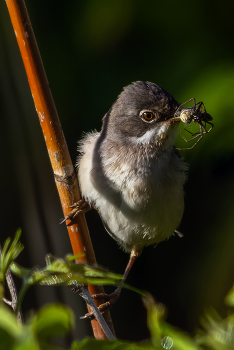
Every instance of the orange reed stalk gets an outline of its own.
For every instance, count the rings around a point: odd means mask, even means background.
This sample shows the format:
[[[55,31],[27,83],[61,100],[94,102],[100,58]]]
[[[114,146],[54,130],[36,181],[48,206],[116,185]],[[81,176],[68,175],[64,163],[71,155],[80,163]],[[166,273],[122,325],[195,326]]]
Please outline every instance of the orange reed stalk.
[[[6,0],[6,2],[20,50],[37,112],[48,151],[52,167],[64,214],[65,217],[70,210],[69,206],[77,202],[80,198],[77,179],[64,136],[48,82],[32,27],[28,14],[24,0]],[[84,253],[84,256],[78,260],[80,261],[95,265],[96,261],[85,218],[85,217],[82,213],[72,221],[67,227],[73,251],[75,255]],[[106,339],[105,335],[97,321],[93,319],[92,324],[93,331],[96,339]],[[103,287],[89,285],[89,290],[91,295],[103,292]],[[113,333],[114,332],[112,323],[109,312],[106,312],[105,318]],[[103,301],[98,301],[96,305],[100,305]]]

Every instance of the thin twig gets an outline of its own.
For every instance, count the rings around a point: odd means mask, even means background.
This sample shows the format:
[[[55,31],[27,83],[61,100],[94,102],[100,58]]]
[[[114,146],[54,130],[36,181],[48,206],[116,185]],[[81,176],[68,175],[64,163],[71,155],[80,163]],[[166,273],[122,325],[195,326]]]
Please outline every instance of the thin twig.
[[[6,279],[9,290],[11,295],[12,300],[10,303],[12,304],[10,305],[15,312],[16,308],[18,300],[17,292],[13,278],[11,272],[8,270],[6,274]],[[17,311],[17,318],[19,323],[22,324],[23,322],[23,316],[21,311],[20,309],[18,313]],[[6,302],[4,299],[6,298],[3,298],[4,302]]]
[[[80,289],[79,295],[82,297],[89,306],[91,311],[100,325],[108,340],[113,340],[117,339],[115,337],[108,326],[104,318],[100,312],[93,299],[92,298],[88,289],[87,286],[81,286]]]
[[[8,270],[5,275],[6,280],[7,284],[11,297],[12,300],[11,301],[7,300],[9,299],[3,298],[3,301],[13,309],[13,311],[15,311],[17,306],[18,299],[17,292],[13,278],[11,274],[10,270]],[[17,314],[17,318],[19,323],[22,324],[23,322],[23,316],[21,311],[18,311]],[[0,258],[2,254],[2,248],[0,244]]]

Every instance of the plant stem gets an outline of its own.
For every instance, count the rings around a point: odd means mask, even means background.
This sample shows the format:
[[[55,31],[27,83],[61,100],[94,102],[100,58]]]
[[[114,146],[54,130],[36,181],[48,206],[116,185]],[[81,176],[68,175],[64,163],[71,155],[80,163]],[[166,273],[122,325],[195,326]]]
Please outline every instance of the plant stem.
[[[88,304],[96,319],[99,323],[108,340],[113,340],[117,339],[115,337],[108,326],[104,318],[100,312],[91,296],[87,287],[86,286],[82,286],[81,288],[81,292],[79,292],[79,294],[86,302]]]
[[[6,0],[6,2],[16,36],[23,61],[37,112],[48,151],[52,167],[64,214],[65,217],[71,209],[69,207],[80,199],[77,177],[74,170],[56,109],[45,72],[33,30],[24,0]],[[96,261],[84,214],[79,214],[67,227],[74,255],[83,254],[85,255],[78,260],[95,265]],[[92,326],[96,339],[104,339],[106,338],[98,322],[93,319]],[[96,286],[89,286],[90,294],[98,294],[103,292],[103,288]],[[114,333],[114,331],[109,312],[106,312],[104,317]],[[103,301],[99,300],[97,305],[100,305]]]
[[[26,292],[27,292],[28,288],[32,285],[29,283],[28,284],[28,279],[24,279],[23,282],[23,284],[19,292],[17,305],[15,311],[17,315],[20,311],[21,305]]]
[[[18,300],[17,293],[14,281],[11,273],[9,269],[6,274],[6,279],[7,283],[11,296],[12,300],[11,303],[11,307],[15,312],[18,305]],[[20,310],[20,305],[17,310],[17,318],[19,323],[22,324],[23,322],[23,316]]]
[[[16,309],[18,300],[17,293],[14,281],[11,274],[10,270],[7,270],[6,274],[5,272],[5,277],[12,300],[10,301],[3,297],[3,301],[10,306],[13,310],[14,312]],[[19,308],[17,314],[18,321],[21,325],[23,322],[23,317],[21,312]],[[1,265],[1,269],[3,266],[3,253],[1,245],[0,246],[0,251]],[[9,244],[5,246],[3,247],[9,246]],[[5,252],[6,250],[8,248],[5,248]]]

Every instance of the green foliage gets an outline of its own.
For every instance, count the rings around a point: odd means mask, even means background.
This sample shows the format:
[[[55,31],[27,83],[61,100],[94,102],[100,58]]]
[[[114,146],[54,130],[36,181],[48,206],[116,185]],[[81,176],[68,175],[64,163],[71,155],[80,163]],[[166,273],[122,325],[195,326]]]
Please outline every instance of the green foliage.
[[[74,317],[72,311],[63,305],[57,304],[51,305],[44,307],[36,314],[30,317],[30,319],[23,326],[18,323],[15,315],[11,310],[2,303],[0,305],[0,349],[15,350],[62,349],[53,345],[53,338],[59,336],[64,335],[70,331],[74,324]]]
[[[55,259],[48,255],[46,259],[47,267],[34,269],[25,269],[13,261],[10,266],[10,270],[16,275],[23,280],[23,284],[19,294],[19,298],[17,307],[17,311],[19,310],[24,296],[29,287],[34,284],[47,285],[67,285],[71,286],[79,284],[108,285],[121,285],[122,275],[116,274],[100,266],[91,266],[84,263],[74,263],[74,260],[79,256],[70,256],[64,259]],[[124,287],[135,291],[143,295],[145,294],[141,291],[124,284]]]
[[[99,341],[92,339],[85,339],[84,341],[80,342],[74,342],[72,346],[71,350],[120,350],[153,350],[158,349],[162,350],[162,347],[156,347],[154,346],[149,342],[148,341],[137,344],[138,343],[133,343],[116,340],[117,341]]]
[[[231,308],[228,317],[223,319],[214,311],[210,311],[202,321],[203,328],[194,338],[165,322],[166,312],[164,305],[156,302],[150,294],[143,293],[143,302],[147,310],[147,321],[150,332],[151,339],[140,343],[134,343],[117,340],[113,341],[98,341],[94,339],[85,339],[80,342],[74,342],[70,350],[139,350],[163,349],[184,350],[234,350],[234,314],[233,310],[234,304],[234,288],[232,288],[225,299],[226,305]],[[0,349],[16,350],[39,349],[65,349],[54,344],[54,339],[62,337],[71,331],[74,326],[74,314],[68,307],[58,304],[48,305],[40,309],[38,313],[31,314],[24,325],[20,325],[15,314],[0,300]],[[4,281],[4,276],[9,268],[23,280],[23,285],[20,294],[18,308],[28,287],[32,284],[37,283],[45,285],[64,285],[76,283],[109,284],[119,284],[122,277],[101,267],[95,267],[84,264],[74,264],[74,256],[63,259],[54,259],[48,256],[46,260],[46,267],[39,269],[24,269],[13,261],[24,248],[19,241],[21,231],[18,231],[12,243],[9,238],[3,247],[1,259],[1,271],[2,281]]]
[[[115,285],[120,283],[122,276],[111,272],[104,268],[95,266],[90,266],[84,263],[80,263],[74,264],[71,257],[63,259],[53,259],[47,266],[43,268],[31,269],[25,269],[21,267],[17,264],[13,263],[10,268],[12,272],[22,279],[27,279],[27,284],[54,285],[64,285],[78,283],[88,283],[100,285],[101,284]]]
[[[41,309],[38,313],[34,318],[32,324],[33,322],[33,327],[41,342],[46,342],[46,340],[51,338],[51,336],[58,335],[64,335],[69,332],[74,324],[74,316],[71,310],[59,304],[52,304],[54,305],[49,305]]]
[[[233,286],[227,295],[225,299],[225,304],[230,307],[234,307],[234,286]]]
[[[19,240],[21,235],[21,231],[19,228],[12,243],[11,242],[11,238],[8,237],[4,245],[2,250],[0,262],[1,262],[0,269],[0,283],[4,282],[5,276],[5,275],[10,266],[10,265],[17,257],[20,254],[24,247]]]
[[[6,349],[11,348],[16,341],[16,340],[20,338],[21,334],[21,327],[17,322],[17,320],[15,314],[11,311],[1,302],[0,305],[0,348],[2,349]]]
[[[144,303],[147,309],[148,324],[151,335],[151,340],[138,343],[134,343],[117,340],[115,341],[98,341],[94,339],[85,339],[80,342],[74,342],[70,350],[148,350],[159,349],[188,350],[229,350],[234,349],[234,313],[230,314],[227,318],[223,319],[215,313],[209,314],[203,322],[204,331],[199,331],[198,335],[193,338],[183,332],[168,324],[165,320],[165,307],[161,304],[157,304],[150,295],[144,296]],[[31,316],[23,326],[18,323],[15,314],[2,303],[0,305],[0,348],[9,350],[30,349],[64,349],[56,347],[52,342],[55,337],[62,336],[71,331],[74,324],[74,316],[71,310],[66,307],[59,304],[51,305],[43,307],[38,313]]]
[[[173,345],[173,348],[183,350],[194,350],[198,349],[193,340],[187,335],[171,326],[164,321],[165,313],[165,309],[163,305],[155,303],[155,302],[151,295],[149,295],[143,299],[145,305],[147,309],[147,315],[148,326],[150,330],[153,344],[158,347],[164,345],[164,349],[170,349]]]
[[[72,350],[84,350],[88,349],[106,350],[119,349],[117,350],[158,349],[187,350],[230,350],[234,349],[234,313],[231,313],[227,318],[223,319],[213,311],[208,314],[203,322],[204,329],[201,331],[193,338],[187,334],[168,324],[165,320],[166,311],[164,306],[155,302],[151,295],[148,295],[142,299],[147,309],[147,319],[152,341],[148,341],[140,343],[130,343],[118,341],[106,342],[108,341],[96,341],[92,339],[86,339],[82,342],[77,342],[73,343]],[[234,294],[233,289],[231,294]]]
[[[234,288],[233,286],[227,295],[225,299],[226,305],[230,307],[230,313],[226,318],[222,318],[213,310],[202,320],[202,324],[204,328],[204,331],[199,333],[197,337],[197,343],[200,343],[206,346],[206,349],[219,350],[229,350],[234,349],[234,309],[233,311],[234,303]]]

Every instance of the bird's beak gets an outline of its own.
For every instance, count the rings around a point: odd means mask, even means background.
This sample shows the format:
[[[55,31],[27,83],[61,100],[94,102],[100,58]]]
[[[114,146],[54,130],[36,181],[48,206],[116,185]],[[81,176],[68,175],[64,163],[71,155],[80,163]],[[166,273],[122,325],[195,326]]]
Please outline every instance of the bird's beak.
[[[169,125],[174,125],[172,124],[179,123],[181,121],[180,117],[173,117],[169,119],[168,118]]]

